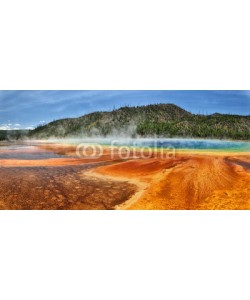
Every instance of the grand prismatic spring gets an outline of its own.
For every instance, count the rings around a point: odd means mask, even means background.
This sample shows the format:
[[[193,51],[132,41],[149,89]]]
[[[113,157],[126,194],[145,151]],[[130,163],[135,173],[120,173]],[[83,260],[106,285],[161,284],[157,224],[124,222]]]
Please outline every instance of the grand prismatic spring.
[[[108,140],[103,139],[94,141],[88,140],[69,140],[6,142],[0,142],[0,174],[1,178],[0,193],[0,209],[166,209],[186,210],[191,209],[250,209],[250,143],[242,141],[231,141],[192,139],[168,139]]]

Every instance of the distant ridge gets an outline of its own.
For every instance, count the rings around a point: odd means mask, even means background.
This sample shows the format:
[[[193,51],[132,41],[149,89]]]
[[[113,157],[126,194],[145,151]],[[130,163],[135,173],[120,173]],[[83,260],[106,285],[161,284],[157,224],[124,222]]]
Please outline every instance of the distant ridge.
[[[17,140],[22,139],[28,136],[29,132],[29,130],[25,130],[26,129],[22,130],[0,130],[0,141],[11,140]]]
[[[151,105],[133,107],[127,106],[108,112],[95,112],[76,118],[70,118],[57,120],[43,126],[39,126],[30,132],[29,136],[32,138],[45,139],[52,137],[60,138],[73,137],[93,137],[97,136],[104,137],[110,136],[147,137],[153,136],[166,137],[189,137],[212,138],[224,138],[250,140],[250,116],[243,116],[223,114],[216,113],[212,115],[203,115],[193,114],[173,104],[153,104]]]

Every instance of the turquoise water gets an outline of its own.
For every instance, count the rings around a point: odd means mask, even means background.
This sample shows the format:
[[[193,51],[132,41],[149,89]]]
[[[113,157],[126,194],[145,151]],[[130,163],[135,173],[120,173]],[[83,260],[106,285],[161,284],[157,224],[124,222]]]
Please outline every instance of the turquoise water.
[[[117,138],[113,138],[115,139],[109,138],[111,139],[77,139],[69,141],[71,143],[76,145],[82,143],[95,143],[108,146],[123,146],[140,147],[163,148],[187,149],[192,150],[208,150],[229,151],[250,152],[250,141],[238,141],[216,140],[194,139],[159,139],[158,138],[154,139],[135,139]]]
[[[242,151],[246,152],[250,151],[250,142],[232,141],[210,140],[187,139],[159,139],[155,140],[151,140],[139,141],[140,146],[146,146],[153,147],[156,145],[157,148],[165,148],[172,147],[176,149],[180,149],[201,150],[214,150],[237,151]]]

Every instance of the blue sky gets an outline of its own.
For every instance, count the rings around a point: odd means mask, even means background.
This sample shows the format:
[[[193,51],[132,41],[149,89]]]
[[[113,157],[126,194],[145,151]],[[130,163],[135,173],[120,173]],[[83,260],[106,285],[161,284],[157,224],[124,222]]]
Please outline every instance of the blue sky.
[[[193,113],[211,114],[216,112],[223,113],[250,115],[250,91],[169,91],[133,91],[94,91],[25,91],[0,91],[0,129],[27,128],[32,128],[40,124],[49,122],[53,120],[68,117],[77,117],[94,111],[103,110],[111,110],[126,105],[136,106],[137,105],[144,105],[154,103],[173,103]]]

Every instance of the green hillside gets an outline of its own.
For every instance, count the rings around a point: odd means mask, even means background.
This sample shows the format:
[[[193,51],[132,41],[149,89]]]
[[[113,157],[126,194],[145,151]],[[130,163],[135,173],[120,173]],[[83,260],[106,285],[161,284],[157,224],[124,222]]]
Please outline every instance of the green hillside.
[[[157,104],[152,105],[133,107],[125,107],[109,112],[96,112],[88,114],[78,118],[63,119],[55,121],[43,126],[40,126],[30,132],[29,136],[33,138],[44,139],[51,137],[74,137],[115,136],[128,136],[133,137],[137,136],[146,137],[154,136],[165,137],[188,137],[211,138],[224,138],[242,140],[250,140],[250,116],[244,116],[223,114],[203,115],[198,115],[192,114],[177,106],[172,104]]]
[[[19,140],[23,138],[28,136],[29,134],[29,130],[0,130],[0,141],[9,140]]]

